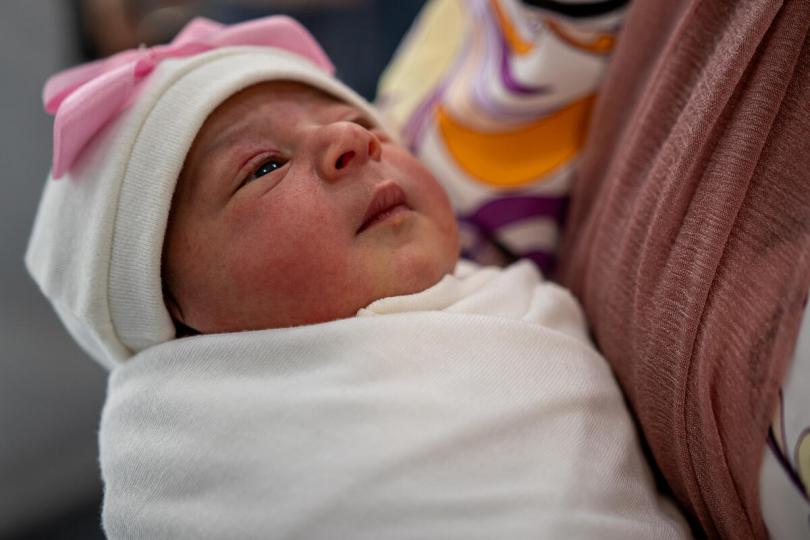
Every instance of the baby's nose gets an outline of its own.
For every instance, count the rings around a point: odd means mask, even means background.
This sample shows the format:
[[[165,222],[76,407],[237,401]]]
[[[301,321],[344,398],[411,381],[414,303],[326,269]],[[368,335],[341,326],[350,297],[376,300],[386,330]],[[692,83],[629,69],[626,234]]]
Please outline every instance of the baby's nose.
[[[381,143],[374,133],[354,122],[339,121],[331,124],[321,129],[320,135],[324,146],[319,165],[322,176],[329,181],[336,181],[360,167],[371,161],[380,161],[382,150]]]

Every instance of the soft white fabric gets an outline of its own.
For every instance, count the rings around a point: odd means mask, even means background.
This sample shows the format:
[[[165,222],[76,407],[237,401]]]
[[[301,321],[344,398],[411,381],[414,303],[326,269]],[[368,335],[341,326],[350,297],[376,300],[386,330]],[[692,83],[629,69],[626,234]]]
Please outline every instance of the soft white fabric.
[[[25,259],[29,270],[78,343],[101,364],[111,369],[142,349],[174,338],[174,327],[163,301],[160,268],[162,246],[172,195],[188,149],[207,116],[231,95],[259,81],[292,80],[311,85],[358,107],[379,124],[379,117],[364,99],[304,58],[272,47],[228,47],[186,58],[163,60],[144,82],[132,106],[96,137],[67,176],[55,181],[48,178]]]
[[[541,281],[532,264],[523,262],[502,271],[461,265],[456,273],[421,294],[378,300],[353,318],[311,326],[179,339],[145,350],[112,372],[100,433],[101,463],[105,487],[103,522],[110,539],[288,538],[315,539],[666,539],[687,537],[685,523],[669,503],[659,498],[619,390],[606,363],[588,343],[582,314],[574,299],[563,289]]]

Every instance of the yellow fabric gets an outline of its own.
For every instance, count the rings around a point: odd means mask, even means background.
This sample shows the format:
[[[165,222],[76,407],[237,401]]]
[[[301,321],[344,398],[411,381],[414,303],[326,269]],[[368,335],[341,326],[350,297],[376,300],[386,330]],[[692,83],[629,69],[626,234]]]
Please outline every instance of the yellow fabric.
[[[388,118],[396,126],[402,126],[413,111],[437,85],[457,56],[467,34],[466,23],[466,14],[460,0],[435,0],[427,4],[414,25],[414,31],[400,48],[382,76],[378,88],[378,95],[391,97],[392,104],[390,108],[383,107]]]

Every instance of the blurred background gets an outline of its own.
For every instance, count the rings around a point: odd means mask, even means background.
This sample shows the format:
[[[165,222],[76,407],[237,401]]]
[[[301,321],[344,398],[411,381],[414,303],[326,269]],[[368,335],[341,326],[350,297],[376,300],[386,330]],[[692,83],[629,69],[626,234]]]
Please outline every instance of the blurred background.
[[[0,53],[2,61],[0,144],[4,196],[0,197],[0,351],[0,539],[103,539],[100,524],[101,484],[98,467],[96,434],[104,398],[107,373],[75,346],[23,267],[23,257],[37,204],[51,161],[51,119],[41,109],[41,89],[47,77],[60,69],[129,48],[166,42],[192,17],[202,15],[226,23],[277,13],[291,14],[309,28],[332,58],[340,78],[368,98],[373,100],[377,79],[425,0],[197,0],[6,0],[0,3]]]

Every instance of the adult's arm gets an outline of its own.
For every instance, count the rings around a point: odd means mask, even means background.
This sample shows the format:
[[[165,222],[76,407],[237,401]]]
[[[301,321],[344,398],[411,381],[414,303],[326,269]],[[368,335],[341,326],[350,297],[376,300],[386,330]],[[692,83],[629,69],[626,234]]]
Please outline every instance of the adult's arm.
[[[758,495],[759,470],[771,416],[794,344],[810,279],[810,2],[803,0],[643,0],[632,4],[593,116],[592,127],[574,187],[558,277],[581,298],[599,346],[614,368],[662,474],[694,522],[711,538],[767,538]]]

